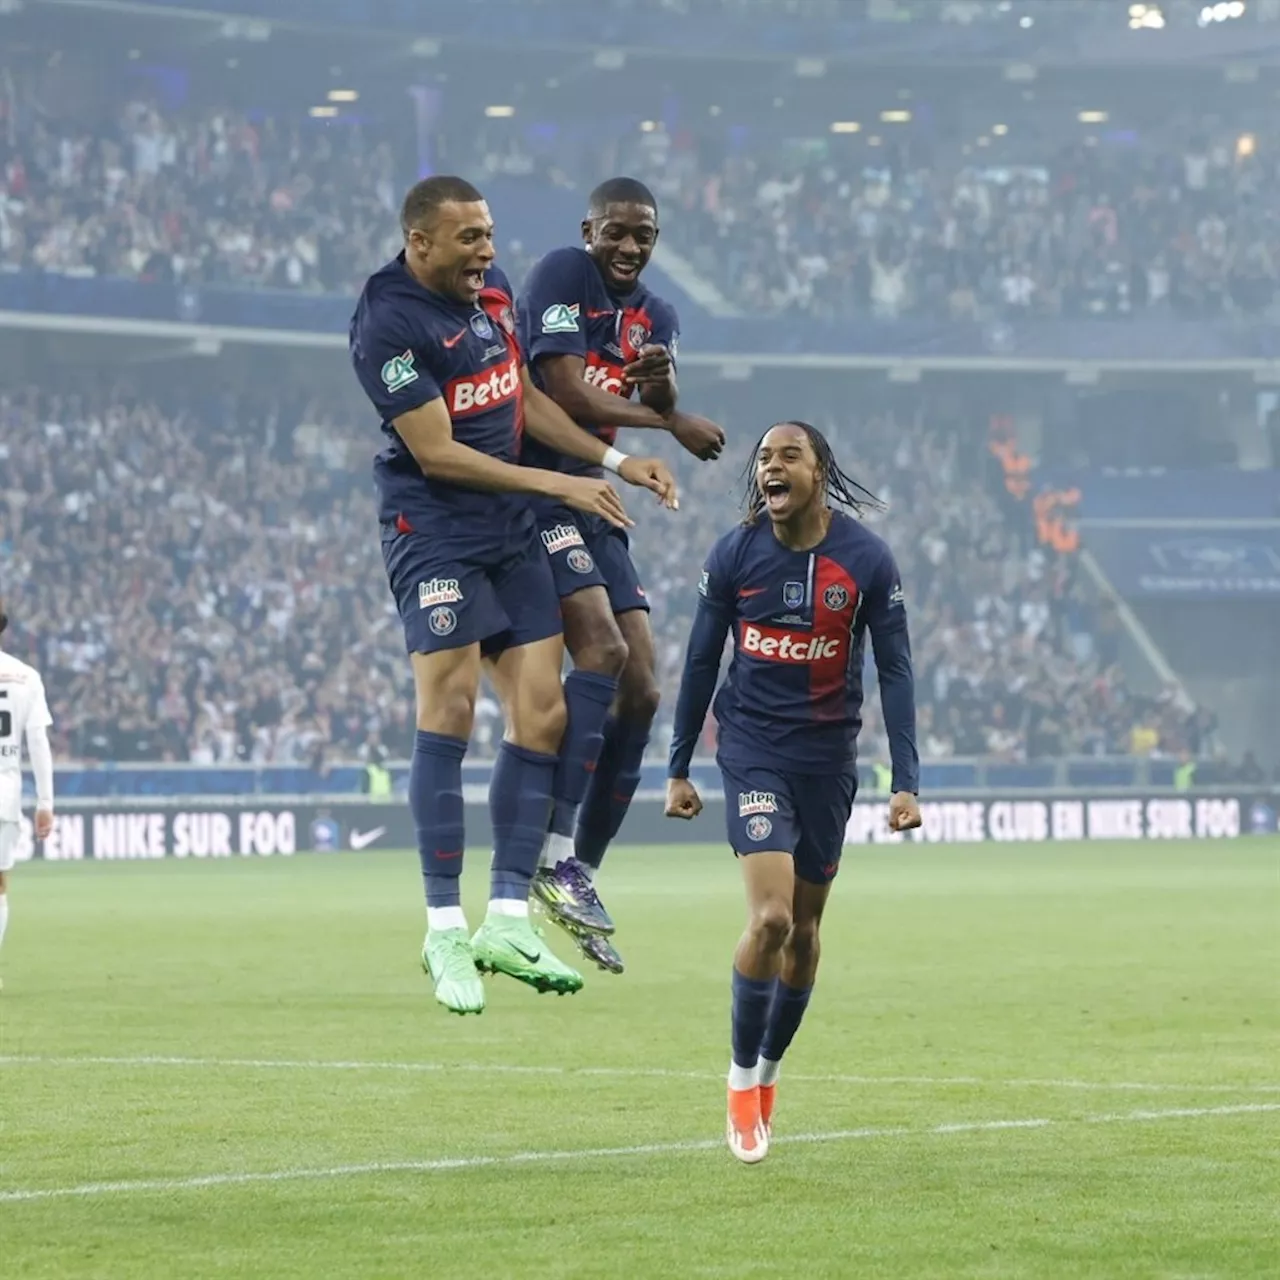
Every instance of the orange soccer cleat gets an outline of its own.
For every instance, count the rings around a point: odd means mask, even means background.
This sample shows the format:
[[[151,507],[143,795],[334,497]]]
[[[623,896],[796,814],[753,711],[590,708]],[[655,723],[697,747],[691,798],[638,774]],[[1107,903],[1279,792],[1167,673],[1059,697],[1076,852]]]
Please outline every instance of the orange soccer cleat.
[[[757,1086],[742,1090],[727,1089],[727,1106],[726,1137],[730,1149],[736,1158],[745,1163],[758,1163],[768,1154],[768,1133],[761,1115],[761,1089]]]
[[[772,1138],[772,1119],[776,1101],[777,1083],[759,1086],[761,1120],[767,1137]]]

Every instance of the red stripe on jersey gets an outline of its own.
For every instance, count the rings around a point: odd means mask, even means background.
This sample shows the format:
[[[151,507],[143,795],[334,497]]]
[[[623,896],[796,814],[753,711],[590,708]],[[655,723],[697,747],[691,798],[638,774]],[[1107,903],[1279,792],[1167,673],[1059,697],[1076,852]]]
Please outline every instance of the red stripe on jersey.
[[[480,306],[495,324],[507,347],[509,360],[514,360],[518,369],[524,363],[519,344],[513,300],[504,292],[496,287],[488,287],[481,290],[479,298]],[[516,452],[519,453],[525,424],[524,418],[523,388],[517,379],[515,419],[514,423]]]
[[[814,718],[818,720],[841,719],[846,713],[846,698],[852,627],[857,608],[858,588],[844,567],[836,561],[825,556],[818,556],[815,564],[813,612],[815,634],[844,635],[847,639],[841,651],[841,661],[815,665],[810,675],[810,689]]]

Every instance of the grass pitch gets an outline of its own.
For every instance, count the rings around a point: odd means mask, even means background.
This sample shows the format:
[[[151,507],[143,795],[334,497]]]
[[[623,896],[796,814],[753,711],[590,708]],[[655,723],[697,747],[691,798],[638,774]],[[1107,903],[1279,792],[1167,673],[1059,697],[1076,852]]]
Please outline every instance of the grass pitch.
[[[459,1020],[436,1006],[416,962],[423,918],[414,855],[300,857],[291,861],[24,866],[13,877],[0,1006],[0,1272],[11,1277],[481,1277],[503,1280],[700,1277],[1259,1277],[1280,1275],[1280,842],[849,850],[828,911],[820,985],[782,1076],[774,1149],[761,1167],[740,1167],[721,1145],[730,956],[741,924],[741,888],[731,856],[714,847],[615,850],[601,882],[630,971],[619,979],[593,971],[582,994],[560,999],[492,978],[484,1016]],[[473,925],[484,909],[483,857],[473,856],[465,894]]]

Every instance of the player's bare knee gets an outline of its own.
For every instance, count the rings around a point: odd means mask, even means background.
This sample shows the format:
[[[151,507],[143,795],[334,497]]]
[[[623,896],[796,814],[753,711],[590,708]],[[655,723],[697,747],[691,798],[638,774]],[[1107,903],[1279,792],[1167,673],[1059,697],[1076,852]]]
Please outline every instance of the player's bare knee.
[[[511,718],[509,735],[516,744],[527,749],[553,755],[559,751],[567,721],[567,714],[561,686],[558,681],[548,685],[538,684],[521,689],[517,706]]]
[[[618,701],[618,717],[637,724],[651,724],[655,718],[661,701],[661,695],[653,671],[642,669],[633,673],[633,668],[627,668],[624,672],[619,688]]]
[[[593,588],[568,597],[562,602],[566,641],[576,669],[615,678],[622,676],[628,658],[628,645],[609,606],[607,597],[601,588]]]
[[[772,899],[754,906],[750,922],[750,930],[767,951],[777,951],[782,949],[792,930],[793,921],[791,908],[785,901]]]
[[[0,871],[0,897],[7,893],[7,873],[3,871]]]
[[[473,723],[476,694],[476,690],[460,685],[447,684],[434,690],[420,691],[416,706],[416,726],[418,730],[469,740]]]
[[[820,951],[819,924],[813,919],[794,922],[787,939],[786,949],[798,969],[808,969],[815,965]]]
[[[592,636],[590,640],[573,654],[575,669],[615,678],[620,676],[626,664],[628,653],[627,644],[615,627],[612,631],[602,630]]]

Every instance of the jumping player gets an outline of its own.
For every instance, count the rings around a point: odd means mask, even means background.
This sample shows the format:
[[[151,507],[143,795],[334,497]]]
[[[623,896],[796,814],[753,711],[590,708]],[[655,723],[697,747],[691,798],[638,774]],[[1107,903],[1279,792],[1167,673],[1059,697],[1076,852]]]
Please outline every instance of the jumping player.
[[[3,942],[8,920],[7,877],[13,867],[20,833],[22,778],[21,756],[24,735],[36,785],[35,835],[40,841],[48,838],[53,828],[53,764],[47,729],[52,723],[41,678],[36,670],[0,649],[0,946]],[[7,629],[8,617],[0,600],[0,635]]]
[[[900,831],[920,826],[913,678],[903,596],[894,559],[884,541],[832,503],[858,511],[876,500],[841,471],[823,434],[801,421],[772,426],[755,450],[747,492],[745,522],[718,540],[706,560],[679,694],[669,761],[666,815],[691,820],[703,806],[687,770],[715,688],[726,634],[734,631],[734,655],[714,706],[730,845],[740,859],[748,898],[748,924],[736,950],[732,978],[732,1056],[728,1082],[727,1141],[736,1158],[754,1164],[768,1153],[780,1060],[798,1029],[817,973],[820,919],[838,866],[856,788],[856,739],[861,723],[863,648],[870,630],[893,766],[889,826]]]
[[[550,557],[574,670],[564,683],[569,725],[599,746],[594,771],[558,775],[550,827],[534,889],[554,917],[599,967],[620,974],[624,962],[607,937],[615,928],[591,881],[632,802],[659,699],[647,601],[623,530],[595,515],[576,513],[554,498],[534,500],[540,535]],[[713,422],[677,411],[675,369],[679,323],[674,309],[639,280],[659,238],[657,204],[649,189],[634,179],[619,176],[593,190],[581,228],[582,246],[553,250],[534,267],[519,300],[520,337],[536,383],[577,423],[611,446],[620,426],[668,431],[697,458],[715,459],[724,447],[724,432]],[[523,449],[526,464],[574,475],[600,475],[598,467],[534,440]]]
[[[437,176],[411,188],[402,206],[403,251],[367,281],[350,325],[349,348],[358,379],[380,415],[388,444],[375,461],[385,566],[402,619],[414,674],[417,730],[409,790],[429,911],[423,959],[438,1001],[456,1013],[481,1012],[485,995],[476,970],[506,973],[543,991],[573,992],[582,986],[582,977],[555,957],[528,923],[528,894],[546,829],[556,768],[583,769],[583,744],[567,734],[560,677],[563,649],[558,600],[527,495],[542,495],[621,527],[630,523],[614,489],[603,479],[521,467],[517,461],[521,432],[657,492],[670,507],[676,505],[674,483],[662,463],[629,458],[578,428],[530,382],[520,353],[509,285],[494,265],[493,222],[480,192],[459,177]],[[470,938],[458,891],[464,841],[461,773],[483,664],[504,706],[506,730],[489,789],[494,841],[490,904],[484,923]]]

